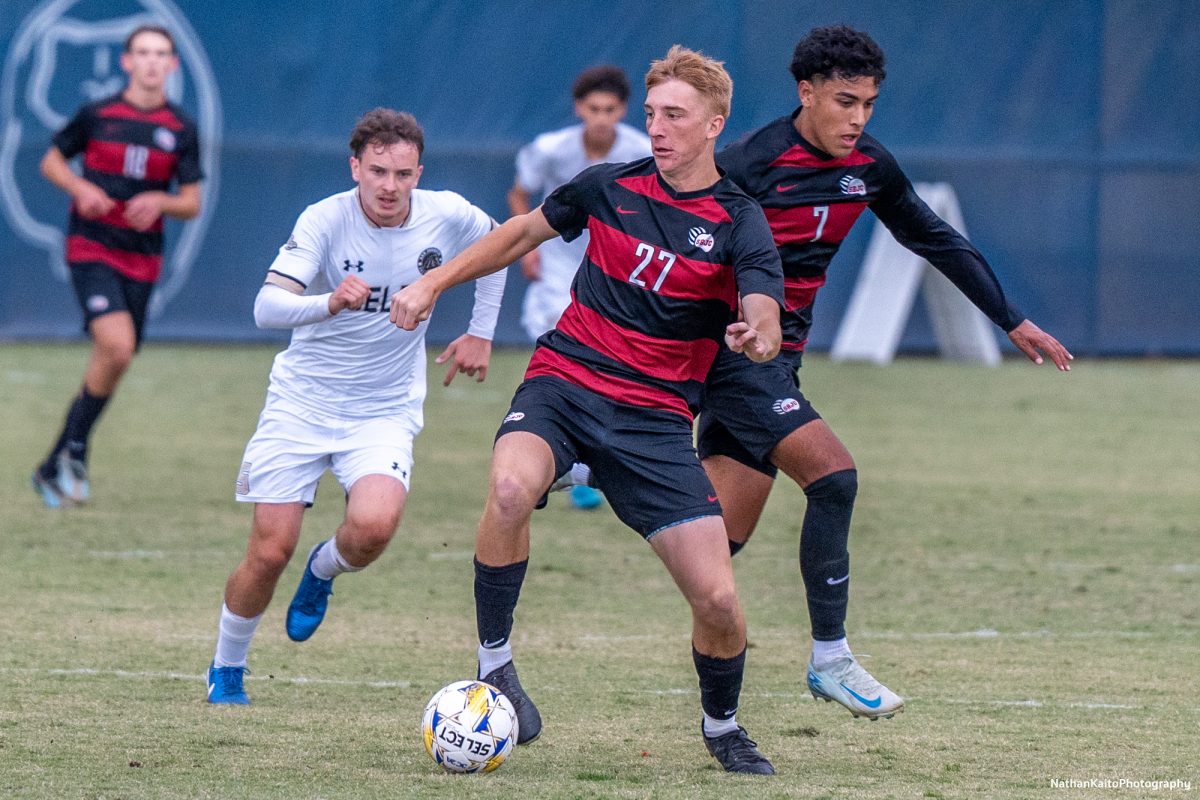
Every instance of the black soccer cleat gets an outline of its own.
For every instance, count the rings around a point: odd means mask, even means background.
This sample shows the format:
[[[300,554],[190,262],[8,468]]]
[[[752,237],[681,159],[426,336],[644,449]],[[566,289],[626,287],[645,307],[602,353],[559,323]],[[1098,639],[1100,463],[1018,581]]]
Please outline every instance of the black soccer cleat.
[[[521,745],[530,743],[538,738],[542,730],[542,720],[537,708],[521,686],[513,661],[509,661],[486,675],[478,679],[494,687],[507,697],[515,709],[518,720],[518,737],[516,743]]]
[[[745,729],[739,726],[737,730],[717,737],[703,736],[706,748],[727,772],[750,774],[774,775],[775,771],[770,762],[758,751],[756,742],[750,739]]]

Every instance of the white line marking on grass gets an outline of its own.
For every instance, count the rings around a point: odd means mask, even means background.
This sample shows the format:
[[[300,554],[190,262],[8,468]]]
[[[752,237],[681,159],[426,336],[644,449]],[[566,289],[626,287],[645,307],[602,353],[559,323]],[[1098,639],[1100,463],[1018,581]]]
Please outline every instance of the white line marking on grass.
[[[1018,700],[943,698],[922,698],[909,696],[904,699],[909,702],[919,702],[923,700],[932,703],[949,704],[967,706],[997,706],[1023,708],[1049,708],[1095,710],[1144,710],[1145,706],[1123,704],[1091,702],[1087,703],[1046,701],[1032,699]],[[742,697],[802,700],[808,701],[813,699],[808,691],[794,692],[768,692],[742,691]],[[667,689],[649,689],[637,690],[638,693],[659,696],[693,696],[698,694],[698,689],[671,688]]]
[[[139,559],[164,558],[168,554],[164,551],[156,550],[130,550],[126,551],[89,551],[89,555],[95,558],[124,560]]]
[[[14,673],[40,675],[51,677],[113,677],[121,679],[170,680],[203,681],[207,678],[204,674],[194,674],[165,671],[161,672],[117,670],[106,670],[91,668],[0,668],[0,673]],[[279,682],[294,685],[318,685],[355,686],[374,688],[411,688],[411,681],[369,681],[316,678],[301,676],[286,677],[265,675],[259,676],[251,674],[247,678],[252,681]]]

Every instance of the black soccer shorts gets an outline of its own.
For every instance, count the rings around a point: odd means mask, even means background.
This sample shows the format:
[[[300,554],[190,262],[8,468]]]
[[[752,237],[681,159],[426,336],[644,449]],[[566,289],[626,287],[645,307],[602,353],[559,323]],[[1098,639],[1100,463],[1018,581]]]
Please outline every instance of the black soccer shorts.
[[[785,351],[769,362],[756,363],[741,354],[723,350],[718,356],[706,380],[697,434],[697,447],[701,460],[716,455],[727,456],[771,477],[776,475],[777,469],[769,460],[770,453],[788,434],[821,417],[800,391],[798,374],[802,353]]]
[[[139,281],[128,278],[107,264],[100,262],[75,262],[70,264],[71,278],[77,298],[84,315],[83,330],[87,332],[92,321],[105,314],[126,310],[132,317],[137,343],[140,347],[149,300],[154,286],[153,282]]]
[[[531,432],[548,443],[555,457],[555,475],[563,475],[576,461],[590,465],[596,486],[602,490],[619,519],[647,539],[662,529],[693,519],[722,514],[716,493],[696,455],[690,421],[680,414],[616,402],[559,378],[540,376],[525,381],[516,391],[508,412],[497,433],[497,439],[513,431]]]

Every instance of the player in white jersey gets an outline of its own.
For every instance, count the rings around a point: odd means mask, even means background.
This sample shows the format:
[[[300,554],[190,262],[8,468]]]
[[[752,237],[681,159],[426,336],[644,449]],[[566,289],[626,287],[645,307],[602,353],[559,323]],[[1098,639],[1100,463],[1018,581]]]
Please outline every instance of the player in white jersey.
[[[413,115],[377,108],[360,118],[350,137],[350,169],[358,188],[331,196],[305,209],[272,265],[254,306],[258,327],[293,329],[290,345],[274,359],[265,407],[246,450],[236,484],[236,500],[256,504],[248,550],[226,584],[214,659],[208,671],[208,699],[210,703],[249,704],[243,683],[250,642],[299,539],[304,510],[313,503],[319,477],[329,468],[347,493],[345,518],[332,538],[313,546],[287,615],[286,632],[295,642],[307,640],[323,621],[334,576],[363,569],[380,555],[398,528],[408,494],[414,439],[423,425],[422,407],[426,390],[425,325],[407,333],[390,322],[389,297],[485,235],[495,225],[488,215],[454,192],[417,190],[424,136]],[[449,345],[436,361],[451,363],[442,384],[447,386],[459,372],[485,380],[505,277],[498,273],[477,282],[473,315],[467,332]]]
[[[573,86],[574,110],[582,123],[540,135],[518,151],[516,180],[508,195],[509,210],[514,217],[532,211],[534,196],[545,197],[589,166],[601,163],[623,163],[652,155],[649,138],[642,132],[621,122],[626,113],[630,85],[623,71],[616,66],[602,65],[587,69],[578,76]],[[532,341],[553,328],[570,301],[570,286],[587,248],[588,236],[586,232],[569,243],[557,238],[545,242],[522,259],[522,274],[530,282],[525,294],[521,324]]]
[[[509,211],[514,216],[529,213],[534,206],[533,196],[546,197],[586,168],[601,163],[622,163],[651,156],[650,140],[646,134],[621,122],[626,115],[630,85],[624,72],[617,66],[601,65],[584,70],[573,83],[574,110],[581,123],[541,134],[518,152],[516,180],[508,195]],[[589,238],[585,232],[570,242],[558,237],[545,242],[522,258],[522,275],[529,281],[524,298],[521,323],[532,342],[552,329],[570,302],[572,281],[586,251]],[[587,485],[586,477],[570,488],[572,505],[582,509],[597,508],[602,502],[601,493]]]

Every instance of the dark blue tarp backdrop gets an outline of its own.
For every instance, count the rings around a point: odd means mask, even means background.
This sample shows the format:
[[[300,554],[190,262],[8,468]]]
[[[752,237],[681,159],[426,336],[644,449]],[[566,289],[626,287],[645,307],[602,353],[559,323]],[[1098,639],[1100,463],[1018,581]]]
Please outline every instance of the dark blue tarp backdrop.
[[[796,92],[786,69],[794,42],[812,26],[841,20],[870,31],[887,52],[889,75],[869,129],[897,154],[914,181],[949,181],[957,191],[970,237],[989,258],[1010,295],[1033,319],[1083,354],[1199,354],[1200,289],[1200,4],[1190,2],[965,0],[961,2],[702,0],[671,2],[294,2],[241,3],[230,0],[0,0],[0,53],[5,54],[0,119],[0,338],[77,336],[80,316],[61,272],[54,236],[66,217],[66,199],[40,179],[36,167],[55,125],[88,96],[119,81],[116,39],[138,15],[154,15],[182,34],[181,103],[202,121],[202,133],[213,146],[206,216],[197,227],[170,225],[167,279],[149,337],[218,340],[277,339],[254,328],[250,306],[267,267],[303,206],[350,185],[345,141],[356,116],[378,104],[413,110],[427,130],[424,187],[454,189],[502,220],[517,147],[540,131],[571,123],[569,84],[579,69],[604,61],[624,66],[638,86],[648,62],[677,41],[725,60],[735,81],[734,107],[724,140],[791,110]],[[866,214],[839,255],[818,305],[813,347],[828,348],[846,305],[874,218]],[[463,329],[471,293],[460,289],[442,300],[430,337],[445,341]],[[523,284],[513,273],[497,339],[503,344],[524,342],[517,320]],[[929,349],[932,336],[919,313],[902,342],[906,349]],[[642,92],[637,89],[631,103],[637,125]]]

